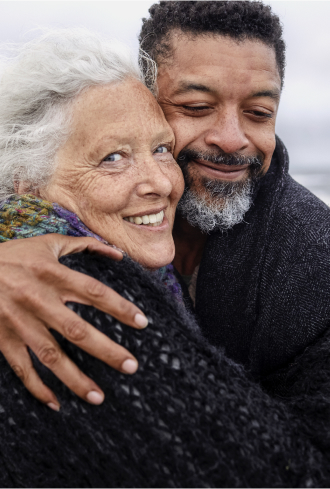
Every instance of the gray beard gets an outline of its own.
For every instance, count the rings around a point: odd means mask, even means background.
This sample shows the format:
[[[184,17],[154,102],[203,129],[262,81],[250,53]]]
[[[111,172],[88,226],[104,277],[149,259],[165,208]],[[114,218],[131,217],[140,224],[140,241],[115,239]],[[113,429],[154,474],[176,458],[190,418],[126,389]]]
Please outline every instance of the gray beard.
[[[210,181],[206,182],[204,188],[204,193],[198,195],[191,189],[187,186],[177,208],[181,216],[185,218],[192,226],[197,227],[204,233],[209,233],[214,230],[226,230],[243,221],[245,213],[248,211],[252,204],[252,197],[254,185],[253,179],[249,178],[242,184],[232,184]]]

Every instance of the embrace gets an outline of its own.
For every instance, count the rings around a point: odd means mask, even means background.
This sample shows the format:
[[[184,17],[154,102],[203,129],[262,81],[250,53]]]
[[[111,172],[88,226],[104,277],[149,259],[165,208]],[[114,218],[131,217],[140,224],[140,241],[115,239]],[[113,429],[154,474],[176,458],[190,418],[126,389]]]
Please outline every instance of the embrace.
[[[81,29],[51,31],[21,47],[4,72],[0,87],[0,393],[0,481],[2,487],[325,487],[330,484],[330,332],[330,209],[288,175],[288,152],[274,130],[284,78],[285,47],[279,18],[263,2],[169,2],[152,5],[149,18],[143,20],[139,67],[123,46]]]

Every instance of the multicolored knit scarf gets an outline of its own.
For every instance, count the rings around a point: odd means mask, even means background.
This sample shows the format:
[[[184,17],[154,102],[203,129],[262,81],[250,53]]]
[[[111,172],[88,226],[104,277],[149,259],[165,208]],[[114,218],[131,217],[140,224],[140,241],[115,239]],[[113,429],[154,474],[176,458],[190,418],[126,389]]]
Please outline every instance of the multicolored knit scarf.
[[[86,227],[76,214],[63,208],[59,204],[49,202],[38,198],[30,194],[24,194],[26,195],[14,196],[0,203],[0,243],[15,239],[20,239],[38,236],[51,233],[58,233],[64,235],[79,237],[92,237],[108,245],[109,243]],[[175,276],[173,265],[169,264],[156,271],[160,280],[171,292],[179,302],[183,303],[181,287]]]

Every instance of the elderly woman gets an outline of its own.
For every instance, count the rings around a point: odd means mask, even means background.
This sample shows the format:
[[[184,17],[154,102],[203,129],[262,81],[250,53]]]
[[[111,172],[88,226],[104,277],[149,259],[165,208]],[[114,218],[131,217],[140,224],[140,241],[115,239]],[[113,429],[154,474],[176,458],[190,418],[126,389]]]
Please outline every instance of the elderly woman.
[[[61,44],[56,33],[28,44],[2,78],[0,101],[0,197],[12,196],[2,203],[0,215],[0,241],[31,237],[49,233],[57,233],[75,236],[90,236],[123,249],[129,256],[149,269],[157,269],[172,262],[174,254],[172,231],[175,209],[183,190],[183,179],[181,171],[172,156],[174,141],[173,133],[155,99],[141,81],[142,76],[125,47],[117,43],[103,42],[102,46],[86,32],[77,31],[76,35],[65,32]],[[168,285],[179,300],[180,289],[170,268],[159,270],[160,278]],[[127,373],[135,372],[138,362],[127,352],[125,361],[116,368]],[[87,400],[97,403],[103,400],[103,395],[93,382]],[[58,402],[49,390],[44,389],[39,398],[50,397],[49,406],[59,408]],[[37,356],[49,366],[50,349],[44,348]],[[135,321],[137,326],[144,327],[147,323],[145,316],[137,310]],[[53,337],[49,335],[49,342],[54,345]],[[98,341],[105,341],[101,334]],[[150,76],[154,67],[150,64]]]
[[[65,265],[99,279],[133,301],[146,313],[150,326],[144,331],[133,330],[92,307],[73,303],[67,305],[98,328],[101,339],[109,336],[139,357],[140,367],[134,378],[116,372],[54,333],[67,355],[100,382],[106,393],[105,402],[96,408],[75,397],[42,363],[46,356],[33,357],[34,366],[47,384],[60,395],[61,411],[53,412],[30,396],[4,359],[0,358],[0,479],[2,487],[164,487],[300,486],[323,485],[328,479],[328,459],[318,448],[317,440],[310,441],[311,429],[296,416],[294,401],[292,410],[273,400],[248,378],[243,370],[207,344],[199,335],[196,324],[183,307],[179,287],[168,264],[173,259],[174,249],[171,233],[176,205],[183,189],[181,172],[172,157],[173,135],[152,95],[143,85],[140,73],[116,46],[100,42],[93,35],[65,32],[56,38],[49,36],[27,46],[18,59],[6,72],[0,92],[1,170],[3,202],[1,212],[2,241],[55,232],[77,236],[92,236],[121,248],[128,255],[119,263],[103,257],[79,254],[61,259]],[[128,363],[121,372],[133,372],[137,367]],[[53,337],[49,332],[49,355]],[[146,326],[141,315],[140,327]]]

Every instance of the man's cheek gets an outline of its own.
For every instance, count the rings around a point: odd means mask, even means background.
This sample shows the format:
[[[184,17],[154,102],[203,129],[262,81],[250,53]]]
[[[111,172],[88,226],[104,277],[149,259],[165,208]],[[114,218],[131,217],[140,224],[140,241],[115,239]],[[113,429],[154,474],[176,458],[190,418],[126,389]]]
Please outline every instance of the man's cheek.
[[[197,141],[200,134],[202,132],[200,128],[196,128],[192,121],[187,117],[175,117],[167,119],[175,135],[175,140],[174,157],[176,160],[179,154],[182,149]]]
[[[265,153],[265,158],[263,166],[263,174],[265,174],[268,170],[270,166],[273,154],[275,150],[276,144],[275,133],[269,137],[267,146]]]

